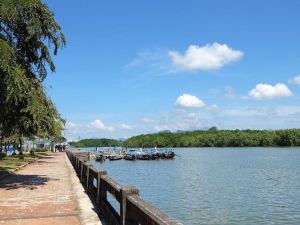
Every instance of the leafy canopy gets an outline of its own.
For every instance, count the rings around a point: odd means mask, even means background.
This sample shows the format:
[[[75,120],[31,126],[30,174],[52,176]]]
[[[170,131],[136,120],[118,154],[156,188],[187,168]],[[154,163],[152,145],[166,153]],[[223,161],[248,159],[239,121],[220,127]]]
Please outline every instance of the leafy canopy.
[[[47,66],[53,73],[55,70],[55,66],[51,57],[51,49],[53,49],[53,54],[56,55],[59,48],[65,46],[65,39],[60,27],[56,22],[53,14],[46,5],[39,0],[1,0],[0,5],[0,88],[0,136],[2,139],[12,136],[27,137],[31,138],[35,136],[53,138],[59,138],[64,125],[64,121],[61,117],[51,99],[47,96],[42,81],[47,77]]]

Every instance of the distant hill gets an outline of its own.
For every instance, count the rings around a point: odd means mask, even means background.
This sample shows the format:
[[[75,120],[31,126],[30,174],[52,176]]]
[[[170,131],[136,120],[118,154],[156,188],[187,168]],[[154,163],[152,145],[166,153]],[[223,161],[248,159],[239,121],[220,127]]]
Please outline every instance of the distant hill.
[[[101,139],[83,139],[79,141],[75,142],[70,142],[69,144],[74,147],[105,147],[116,146],[120,146],[122,145],[122,141],[117,140],[113,139],[99,138]]]

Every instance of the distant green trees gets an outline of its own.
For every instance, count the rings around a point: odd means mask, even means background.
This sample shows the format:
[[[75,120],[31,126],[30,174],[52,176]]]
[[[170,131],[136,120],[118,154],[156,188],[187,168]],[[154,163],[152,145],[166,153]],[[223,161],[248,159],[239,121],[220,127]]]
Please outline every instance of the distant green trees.
[[[37,137],[53,139],[60,139],[64,125],[64,121],[51,100],[46,94],[43,82],[47,75],[47,70],[54,72],[55,68],[51,55],[56,55],[59,48],[65,46],[65,39],[60,27],[56,22],[53,14],[46,5],[39,0],[1,0],[0,3],[0,104],[0,146],[14,143],[21,143],[23,138],[32,138]]]
[[[121,146],[122,142],[117,140],[111,139],[101,138],[103,139],[84,139],[77,142],[70,142],[69,144],[74,147],[106,147]]]
[[[263,147],[272,146],[300,146],[300,129],[272,130],[223,130],[211,129],[207,131],[197,131],[178,133],[169,133],[171,132],[152,134],[140,135],[132,137],[123,142],[123,147],[194,147],[252,147],[259,146]]]

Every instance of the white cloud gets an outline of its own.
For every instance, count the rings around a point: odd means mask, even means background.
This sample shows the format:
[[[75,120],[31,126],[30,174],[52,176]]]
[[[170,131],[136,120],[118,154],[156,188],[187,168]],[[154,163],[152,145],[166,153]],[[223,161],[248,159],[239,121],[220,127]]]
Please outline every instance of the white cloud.
[[[217,111],[221,108],[216,104],[212,104],[214,105],[207,106],[206,109],[206,110],[213,111]]]
[[[80,132],[81,128],[82,127],[78,124],[73,122],[67,122],[65,126],[66,132],[68,134],[76,134]]]
[[[281,83],[279,83],[273,86],[268,84],[257,84],[255,88],[251,90],[248,94],[250,98],[261,100],[264,99],[272,99],[286,97],[292,96],[292,93],[286,85]]]
[[[202,117],[199,113],[180,110],[175,109],[175,110],[169,112],[164,114],[163,116],[154,127],[155,131],[170,130],[170,131],[185,130],[191,130],[200,129],[203,127],[202,120],[206,120],[206,117],[202,115]]]
[[[152,123],[156,121],[154,119],[146,118],[147,117],[143,118],[142,117],[141,121],[147,123]]]
[[[118,126],[122,129],[128,130],[132,130],[133,128],[133,127],[127,124],[123,123]]]
[[[201,100],[195,96],[187,94],[182,94],[184,95],[179,96],[176,101],[176,105],[181,107],[192,108],[200,108],[205,106],[205,103]]]
[[[214,43],[212,44],[208,44],[204,46],[190,45],[184,54],[180,54],[179,52],[175,51],[169,51],[169,55],[174,65],[184,70],[190,71],[199,70],[206,70],[217,69],[231,62],[238,61],[243,56],[243,52],[236,50],[234,50],[225,44]]]
[[[224,111],[224,114],[237,117],[236,116],[246,117],[253,116],[266,116],[270,114],[270,111],[265,109],[256,109],[246,108],[243,108],[239,109],[229,109]]]
[[[300,106],[279,106],[275,108],[276,114],[280,116],[288,116],[300,114]]]
[[[300,74],[294,77],[294,78],[289,81],[289,82],[293,84],[300,85]]]
[[[130,72],[131,75],[135,73],[136,79],[137,80],[146,80],[153,76],[156,77],[158,76],[170,74],[176,72],[173,67],[174,66],[170,63],[170,59],[168,55],[168,50],[164,49],[154,49],[152,50],[148,50],[139,52],[135,58],[128,64],[125,66],[125,70]]]
[[[88,127],[96,129],[110,131],[110,132],[114,131],[114,127],[104,125],[104,123],[99,119],[98,119],[94,120],[94,121],[90,123]]]
[[[155,131],[160,132],[160,131],[171,130],[171,128],[169,126],[165,125],[156,125],[158,126],[154,126]]]
[[[79,126],[75,123],[71,122],[67,122],[66,125],[66,129],[73,129],[78,127]]]
[[[226,88],[225,86],[224,92],[225,92],[224,94],[226,98],[231,99],[237,99],[238,97],[235,92],[235,91],[232,87],[228,86]]]

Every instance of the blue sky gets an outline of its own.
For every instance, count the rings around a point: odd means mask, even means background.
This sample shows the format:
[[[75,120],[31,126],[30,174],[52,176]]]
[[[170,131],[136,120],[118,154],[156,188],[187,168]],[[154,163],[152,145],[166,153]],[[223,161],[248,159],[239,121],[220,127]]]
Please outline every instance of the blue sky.
[[[56,18],[67,38],[67,46],[55,58],[57,69],[56,74],[50,74],[46,80],[46,89],[67,122],[65,136],[70,139],[97,137],[126,138],[136,134],[156,132],[162,130],[183,130],[204,129],[211,126],[216,126],[221,129],[267,129],[300,128],[300,43],[299,15],[300,1],[219,1],[176,1],[172,0],[158,1],[133,0],[127,1],[62,1],[44,0],[55,14]]]

